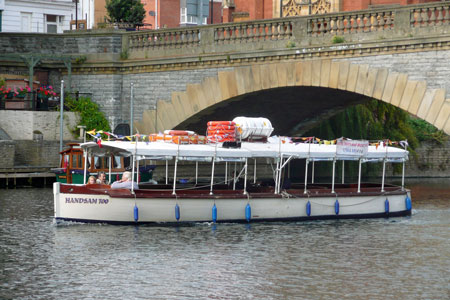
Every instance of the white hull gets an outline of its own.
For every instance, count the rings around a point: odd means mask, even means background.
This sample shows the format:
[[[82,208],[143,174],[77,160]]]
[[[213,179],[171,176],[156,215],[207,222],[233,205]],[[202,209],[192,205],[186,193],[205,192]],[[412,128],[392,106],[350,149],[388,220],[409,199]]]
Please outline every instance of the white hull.
[[[300,197],[281,197],[277,195],[251,198],[244,195],[238,198],[234,197],[216,199],[212,196],[207,198],[203,197],[176,198],[172,197],[150,198],[134,198],[112,196],[107,193],[60,193],[60,183],[54,183],[55,219],[60,220],[91,222],[120,223],[166,223],[189,222],[213,222],[212,208],[215,203],[217,210],[217,222],[247,222],[249,216],[245,209],[249,203],[251,210],[250,221],[291,220],[334,218],[355,218],[409,215],[412,209],[405,199],[410,196],[408,191],[383,194],[366,194],[338,196]],[[389,203],[389,209],[386,208],[386,198]],[[179,214],[176,213],[176,206],[179,206]],[[306,207],[309,200],[310,210]],[[336,198],[339,204],[337,212]],[[137,206],[137,221],[135,216],[136,211]]]

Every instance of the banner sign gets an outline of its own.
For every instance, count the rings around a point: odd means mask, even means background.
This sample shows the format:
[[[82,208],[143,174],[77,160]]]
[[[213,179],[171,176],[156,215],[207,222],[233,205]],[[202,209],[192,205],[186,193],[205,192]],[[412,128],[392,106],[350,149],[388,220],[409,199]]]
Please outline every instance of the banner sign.
[[[336,145],[336,151],[337,155],[354,156],[364,156],[367,154],[368,150],[369,143],[368,141],[360,140],[350,140],[338,139]]]

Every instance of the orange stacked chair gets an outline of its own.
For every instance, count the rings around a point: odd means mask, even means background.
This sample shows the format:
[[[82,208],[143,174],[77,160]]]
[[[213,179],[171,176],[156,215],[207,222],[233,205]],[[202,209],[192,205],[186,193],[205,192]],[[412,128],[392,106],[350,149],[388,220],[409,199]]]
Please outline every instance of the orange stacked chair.
[[[207,137],[208,141],[213,142],[236,142],[236,127],[234,122],[230,121],[211,121],[207,123]]]

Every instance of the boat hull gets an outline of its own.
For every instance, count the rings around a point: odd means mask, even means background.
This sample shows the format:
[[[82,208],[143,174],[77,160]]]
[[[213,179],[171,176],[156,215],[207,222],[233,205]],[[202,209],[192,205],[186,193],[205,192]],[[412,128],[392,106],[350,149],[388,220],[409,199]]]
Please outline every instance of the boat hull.
[[[348,191],[337,192],[336,194],[310,192],[306,194],[298,190],[293,190],[277,195],[266,192],[250,192],[246,195],[241,191],[215,191],[212,196],[206,191],[186,192],[182,194],[172,195],[171,191],[163,191],[139,190],[134,194],[127,190],[114,190],[101,186],[89,189],[85,186],[65,185],[55,182],[54,189],[55,221],[93,222],[117,224],[146,224],[150,223],[165,224],[203,222],[240,222],[283,221],[296,221],[326,219],[371,218],[405,216],[411,214],[411,206],[409,190],[393,189],[382,193],[371,190],[359,193]],[[214,204],[216,208],[216,219],[213,212]]]

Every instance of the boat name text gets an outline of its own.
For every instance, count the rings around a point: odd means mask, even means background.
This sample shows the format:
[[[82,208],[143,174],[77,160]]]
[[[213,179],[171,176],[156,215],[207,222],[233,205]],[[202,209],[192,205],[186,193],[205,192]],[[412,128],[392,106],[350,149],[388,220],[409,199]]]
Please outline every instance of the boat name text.
[[[65,203],[71,203],[90,204],[108,204],[109,200],[108,199],[104,199],[98,198],[100,199],[94,198],[82,198],[66,197],[65,199]]]

